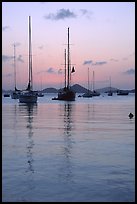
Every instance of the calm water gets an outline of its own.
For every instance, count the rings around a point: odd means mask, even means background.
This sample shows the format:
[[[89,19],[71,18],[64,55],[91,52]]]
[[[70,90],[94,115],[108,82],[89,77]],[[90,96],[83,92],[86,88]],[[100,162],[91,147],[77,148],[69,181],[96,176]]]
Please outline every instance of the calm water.
[[[135,96],[131,94],[127,96],[102,96],[91,98],[76,98],[76,101],[71,102],[57,101],[50,100],[57,94],[48,94],[43,97],[38,99],[37,105],[32,106],[28,106],[21,104],[16,100],[9,98],[3,98],[2,109],[2,202],[45,202],[51,201],[55,202],[80,201],[90,202],[97,201],[107,202],[118,201],[125,201],[130,202],[135,201],[135,118],[129,119],[128,115],[131,111],[135,115]]]

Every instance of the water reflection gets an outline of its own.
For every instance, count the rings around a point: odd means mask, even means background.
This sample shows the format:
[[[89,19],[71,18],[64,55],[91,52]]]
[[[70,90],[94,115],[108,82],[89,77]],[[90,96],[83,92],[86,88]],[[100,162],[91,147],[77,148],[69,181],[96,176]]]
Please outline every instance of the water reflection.
[[[34,161],[33,156],[33,148],[35,144],[34,145],[33,134],[34,134],[33,129],[33,123],[34,113],[36,116],[37,110],[37,104],[20,104],[19,106],[20,110],[25,117],[26,119],[26,123],[27,121],[26,127],[28,131],[28,135],[27,152],[27,159],[28,167],[26,171],[27,172],[34,173],[34,169],[33,164]]]
[[[92,104],[88,104],[87,109],[87,121],[91,121],[90,120],[94,121],[95,117],[95,107],[94,103]]]
[[[63,150],[63,157],[64,155],[63,165],[61,171],[61,176],[66,180],[64,181],[70,182],[70,181],[72,182],[72,150],[74,141],[73,140],[73,135],[72,131],[73,127],[72,113],[74,110],[74,104],[73,104],[70,102],[65,102],[63,109],[64,108],[63,120],[64,124],[63,128],[64,126],[63,138],[64,136]]]

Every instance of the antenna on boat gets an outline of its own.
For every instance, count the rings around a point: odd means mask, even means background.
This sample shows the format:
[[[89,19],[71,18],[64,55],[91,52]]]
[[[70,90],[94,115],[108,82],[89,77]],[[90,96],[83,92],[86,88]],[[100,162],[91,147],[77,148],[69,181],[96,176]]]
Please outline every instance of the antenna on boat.
[[[32,54],[31,39],[31,18],[29,15],[29,80],[28,89],[31,90],[33,89],[32,74]]]
[[[88,95],[89,93],[89,66],[88,68]]]
[[[16,47],[15,42],[13,46],[14,46],[14,73],[15,87],[15,91],[16,89],[16,50],[15,52]]]
[[[94,70],[93,73],[93,92],[95,87],[94,86],[95,81],[94,83]]]
[[[68,29],[68,59],[67,57],[68,63],[67,62],[68,66],[68,79],[67,86],[69,89],[70,83],[70,64],[69,53],[70,55],[69,50],[69,26]]]
[[[65,89],[66,87],[66,48],[65,50]]]

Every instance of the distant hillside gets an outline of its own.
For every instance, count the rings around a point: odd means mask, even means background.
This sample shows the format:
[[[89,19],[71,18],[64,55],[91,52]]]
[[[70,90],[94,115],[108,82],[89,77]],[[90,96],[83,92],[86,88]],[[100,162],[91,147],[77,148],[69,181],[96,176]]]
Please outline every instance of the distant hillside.
[[[87,89],[78,84],[76,84],[72,86],[72,89],[77,93],[84,93],[88,90]],[[50,88],[46,88],[42,90],[42,92],[47,93],[56,93],[61,89]]]
[[[105,87],[103,88],[97,89],[95,90],[101,93],[106,93],[110,91],[110,87]],[[119,89],[112,87],[111,86],[111,91],[114,93],[118,91]]]
[[[72,86],[72,90],[76,92],[77,93],[83,93],[87,92],[87,89],[78,84],[76,84]]]
[[[72,87],[73,91],[75,91],[77,93],[83,93],[87,92],[87,89],[84,87],[78,84],[74,84]],[[60,90],[55,88],[50,87],[52,88],[46,88],[42,90],[42,92],[47,93],[56,93]],[[96,89],[97,92],[102,93],[108,93],[106,92],[110,91],[110,87],[103,87],[105,88]],[[120,90],[120,89],[112,87],[111,88],[112,92],[115,93],[119,90]],[[135,93],[135,89],[131,89],[133,90],[125,90],[128,91],[130,93]]]
[[[82,86],[78,84],[76,84],[72,86],[72,89],[77,93],[83,93],[87,92],[87,89]],[[97,92],[102,93],[108,92],[110,89],[110,87],[106,87],[104,88],[96,89]],[[117,92],[118,89],[113,87],[111,87],[112,92]]]
[[[78,84],[74,84],[72,87],[73,90],[77,93],[83,93],[87,92],[87,88],[84,87]],[[46,88],[41,91],[44,93],[58,93],[59,89],[58,89],[51,87],[50,88]],[[110,87],[103,87],[105,88],[96,89],[97,92],[102,93],[107,93],[110,89]],[[120,91],[120,89],[112,87],[111,88],[112,92],[116,93],[119,89]],[[10,93],[13,91],[11,90],[6,90],[2,89],[2,93]],[[135,89],[130,89],[132,90],[124,90],[127,91],[130,93],[135,93]]]
[[[57,93],[59,91],[57,89],[53,88],[46,88],[41,91],[44,93]]]

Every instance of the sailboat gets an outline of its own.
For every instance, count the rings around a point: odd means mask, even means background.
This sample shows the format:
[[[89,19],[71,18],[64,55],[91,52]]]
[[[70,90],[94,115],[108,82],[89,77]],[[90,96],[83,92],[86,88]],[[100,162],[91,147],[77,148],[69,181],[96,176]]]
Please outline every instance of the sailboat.
[[[27,89],[21,92],[19,96],[19,102],[22,103],[36,103],[37,101],[37,92],[35,91],[33,91],[33,87],[32,72],[32,55],[31,40],[31,18],[29,15],[29,80],[28,84]]]
[[[109,78],[110,82],[110,89],[108,93],[108,96],[112,96],[113,94],[112,90],[111,89],[111,77]]]
[[[66,53],[65,56],[65,84],[64,88],[59,91],[58,93],[58,97],[56,98],[52,98],[52,100],[61,100],[70,101],[74,101],[75,99],[76,94],[72,89],[70,84],[71,74],[71,73],[75,72],[75,70],[73,66],[71,71],[70,62],[70,57],[69,42],[69,26],[68,29],[68,45],[67,49],[68,47],[67,54],[67,71],[66,68]]]
[[[11,94],[11,98],[14,99],[18,99],[19,97],[20,92],[21,94],[21,90],[18,90],[16,87],[16,62],[15,49],[16,45],[14,43],[14,78],[15,86],[14,90]]]
[[[41,89],[40,92],[39,90],[37,94],[38,96],[39,97],[44,97],[44,93],[42,93],[42,79],[41,80]]]
[[[92,97],[92,94],[89,88],[89,67],[88,70],[88,88],[87,92],[82,95],[82,97],[84,97],[88,98]]]
[[[95,90],[94,87],[94,82],[95,84],[94,79],[94,70],[93,73],[93,85],[92,96],[100,96],[100,93]]]

